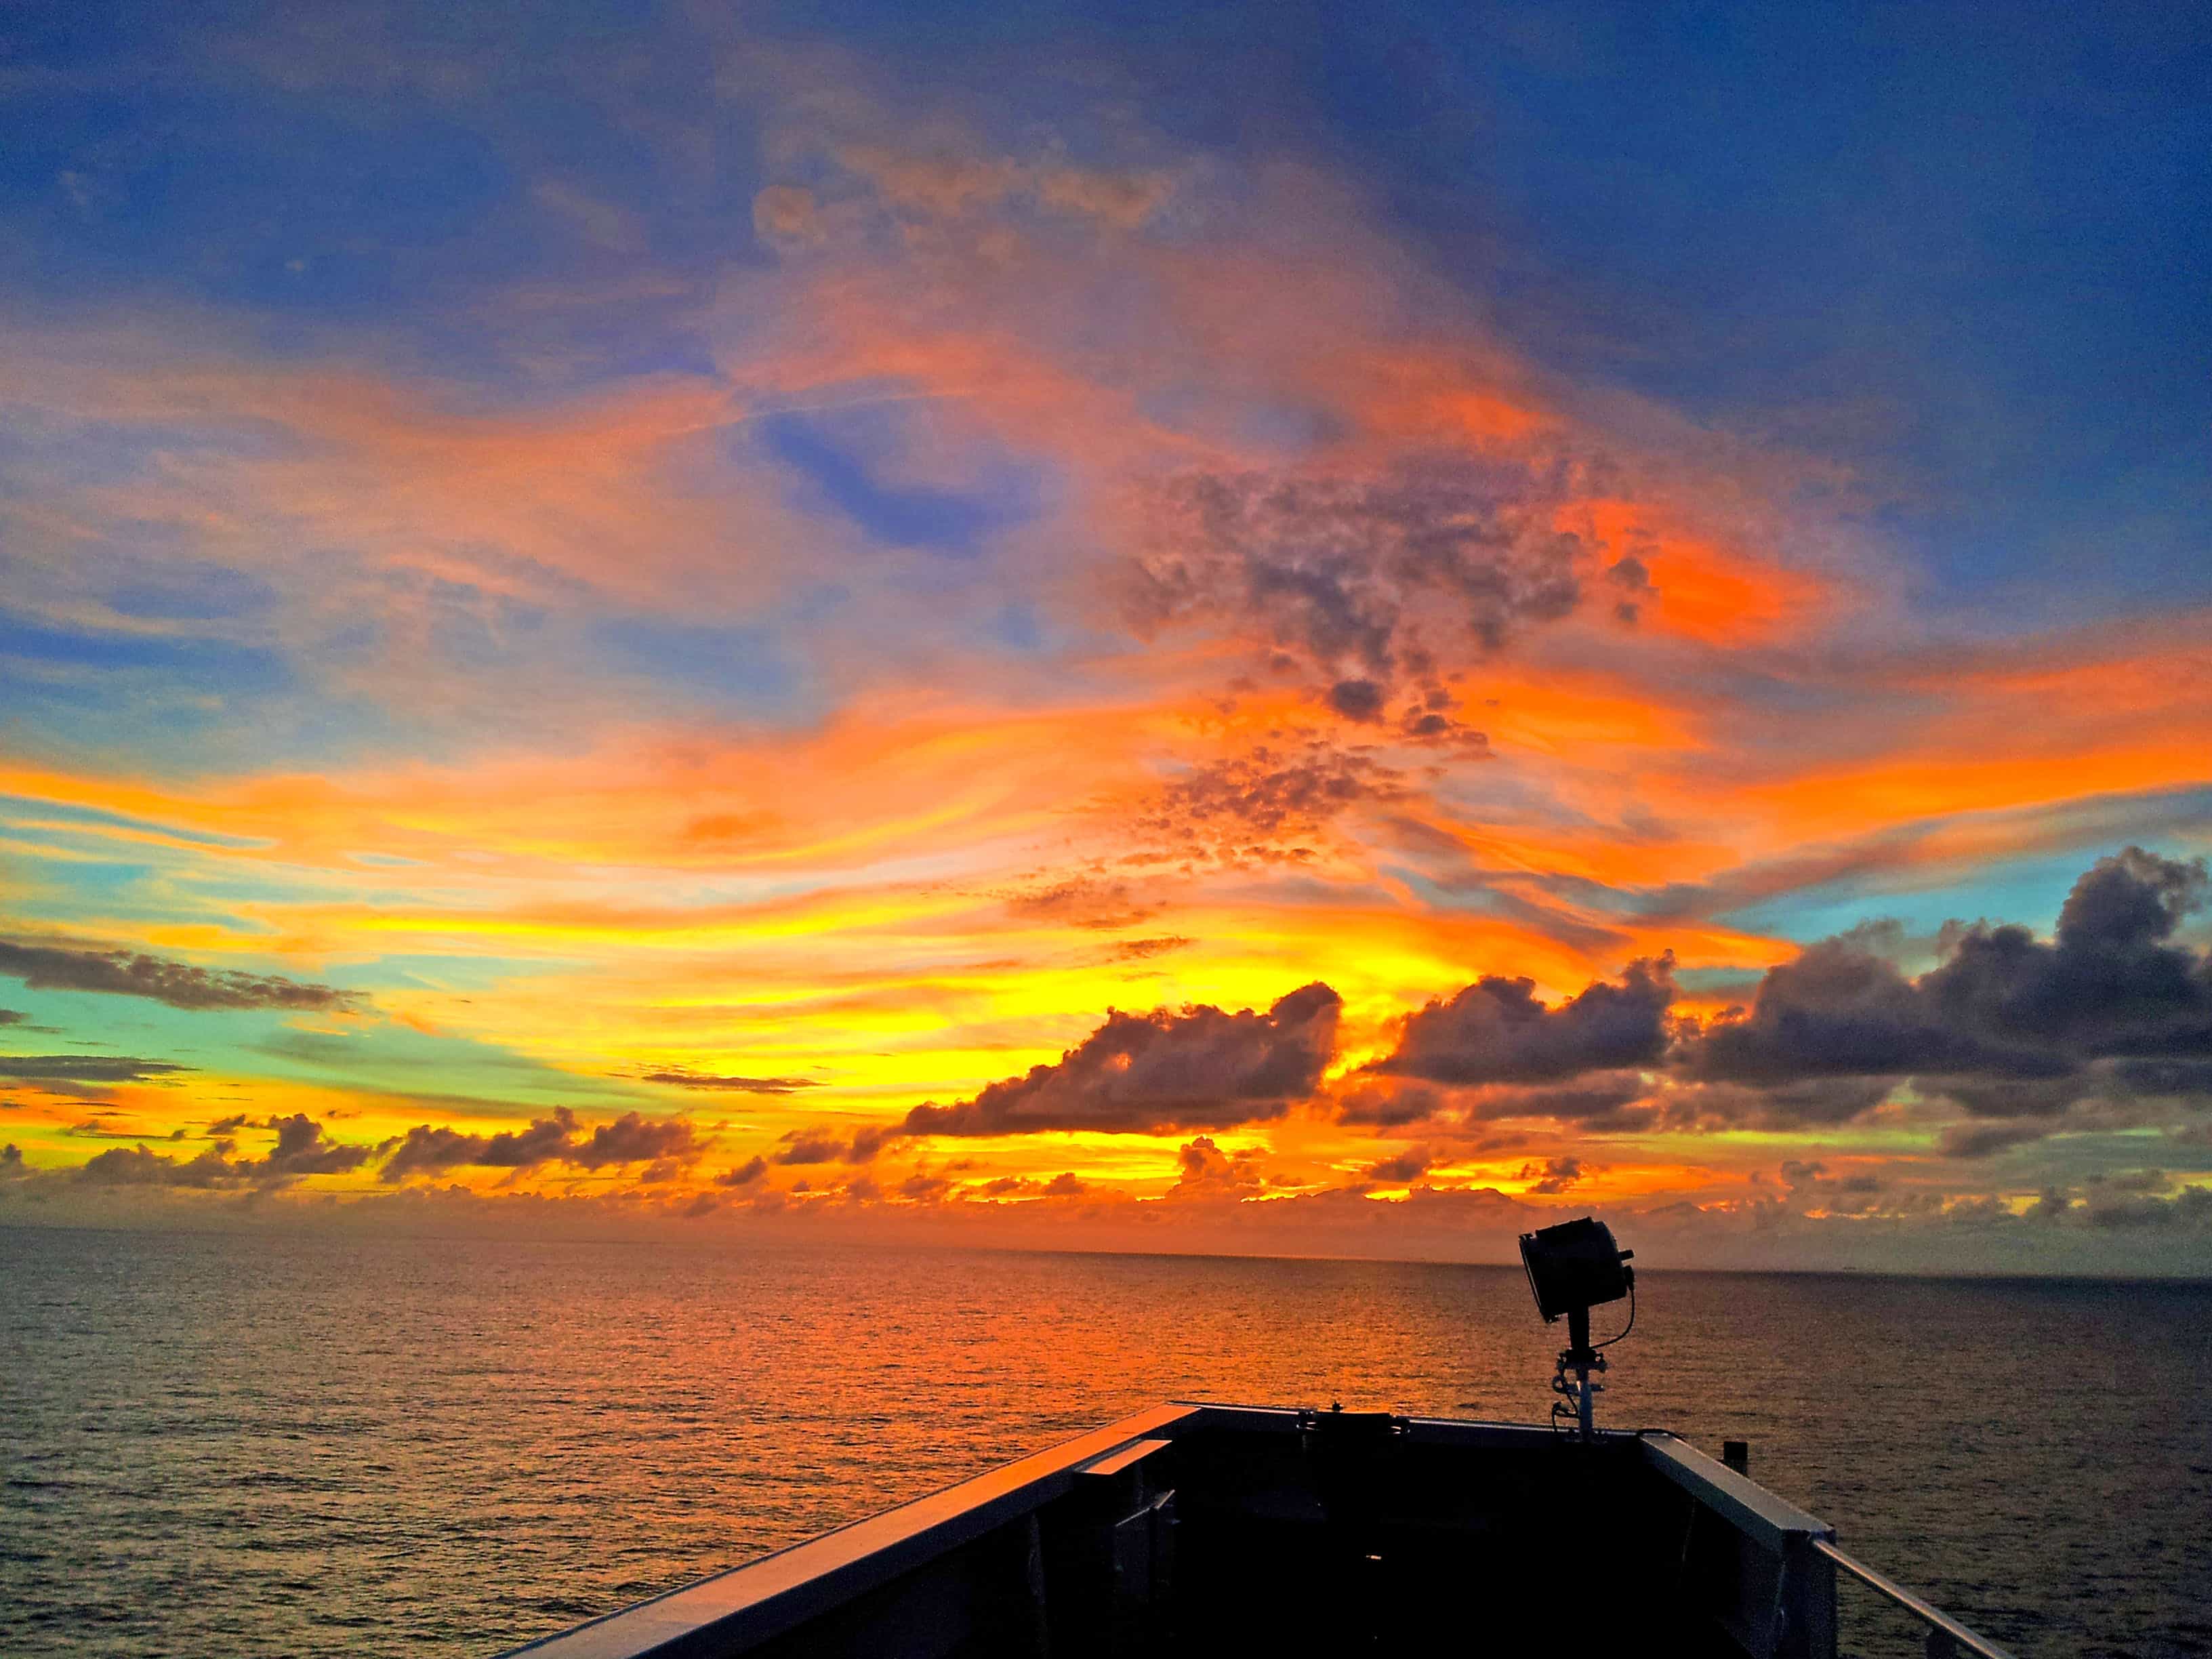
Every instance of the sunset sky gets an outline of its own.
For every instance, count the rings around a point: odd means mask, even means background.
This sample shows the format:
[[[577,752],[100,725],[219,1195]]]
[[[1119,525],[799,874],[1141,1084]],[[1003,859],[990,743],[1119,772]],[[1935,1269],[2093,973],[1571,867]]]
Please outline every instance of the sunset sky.
[[[2212,10],[2180,7],[1331,7],[347,3],[31,6],[0,26],[0,1220],[481,1227],[1505,1259],[1516,1231],[1595,1209],[1647,1258],[1685,1263],[2212,1272]]]

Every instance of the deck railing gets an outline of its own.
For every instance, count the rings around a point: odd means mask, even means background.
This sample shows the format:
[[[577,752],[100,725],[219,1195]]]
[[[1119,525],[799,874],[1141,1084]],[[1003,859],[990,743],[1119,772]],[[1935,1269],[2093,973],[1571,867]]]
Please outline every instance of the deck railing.
[[[1829,1540],[1814,1540],[1811,1547],[1844,1572],[1870,1588],[1927,1629],[1925,1652],[1929,1659],[1957,1659],[1960,1655],[1973,1655],[1978,1659],[2014,1659],[2007,1650],[1980,1636],[1913,1593],[1844,1551]]]

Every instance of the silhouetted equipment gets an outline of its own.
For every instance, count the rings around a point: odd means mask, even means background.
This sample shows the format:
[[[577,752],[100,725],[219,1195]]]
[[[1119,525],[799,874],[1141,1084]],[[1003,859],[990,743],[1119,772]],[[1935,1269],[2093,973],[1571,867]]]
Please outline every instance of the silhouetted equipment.
[[[1633,1287],[1633,1270],[1626,1266],[1634,1253],[1620,1249],[1608,1226],[1587,1216],[1521,1236],[1520,1250],[1540,1311],[1547,1322],[1628,1297]]]
[[[1603,1386],[1590,1381],[1591,1371],[1604,1373],[1607,1362],[1597,1350],[1627,1335],[1634,1322],[1634,1272],[1627,1265],[1634,1252],[1620,1249],[1608,1226],[1587,1216],[1520,1236],[1520,1251],[1539,1310],[1548,1323],[1565,1315],[1569,1322],[1570,1346],[1559,1354],[1552,1385],[1560,1398],[1553,1406],[1554,1425],[1571,1420],[1581,1441],[1595,1442],[1595,1395]],[[1629,1322],[1616,1336],[1594,1347],[1589,1340],[1589,1309],[1629,1297]]]

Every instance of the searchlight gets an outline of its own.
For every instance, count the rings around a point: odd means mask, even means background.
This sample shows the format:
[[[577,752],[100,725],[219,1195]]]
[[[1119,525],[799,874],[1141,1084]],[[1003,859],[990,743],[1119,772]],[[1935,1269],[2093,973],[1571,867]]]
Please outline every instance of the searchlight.
[[[1539,1310],[1547,1323],[1567,1317],[1570,1346],[1559,1354],[1552,1388],[1561,1397],[1553,1407],[1555,1425],[1571,1422],[1577,1437],[1585,1443],[1595,1442],[1594,1396],[1603,1386],[1591,1381],[1591,1372],[1604,1373],[1607,1362],[1599,1351],[1628,1334],[1634,1323],[1634,1271],[1627,1265],[1634,1252],[1620,1249],[1608,1226],[1588,1216],[1520,1236],[1521,1254]],[[1625,1298],[1630,1303],[1628,1322],[1618,1334],[1595,1346],[1590,1342],[1589,1310]]]

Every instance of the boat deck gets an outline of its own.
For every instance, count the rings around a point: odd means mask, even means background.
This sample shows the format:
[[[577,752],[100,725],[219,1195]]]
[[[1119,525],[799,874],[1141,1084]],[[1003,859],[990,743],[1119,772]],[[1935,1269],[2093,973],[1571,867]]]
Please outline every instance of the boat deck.
[[[1164,1405],[935,1494],[519,1650],[540,1659],[722,1659],[722,1656],[1059,1656],[1430,1652],[1441,1637],[1464,1652],[1535,1655],[1586,1642],[1623,1652],[1827,1659],[1836,1652],[1832,1529],[1669,1434],[1607,1432],[1594,1445],[1525,1425],[1200,1404]]]

